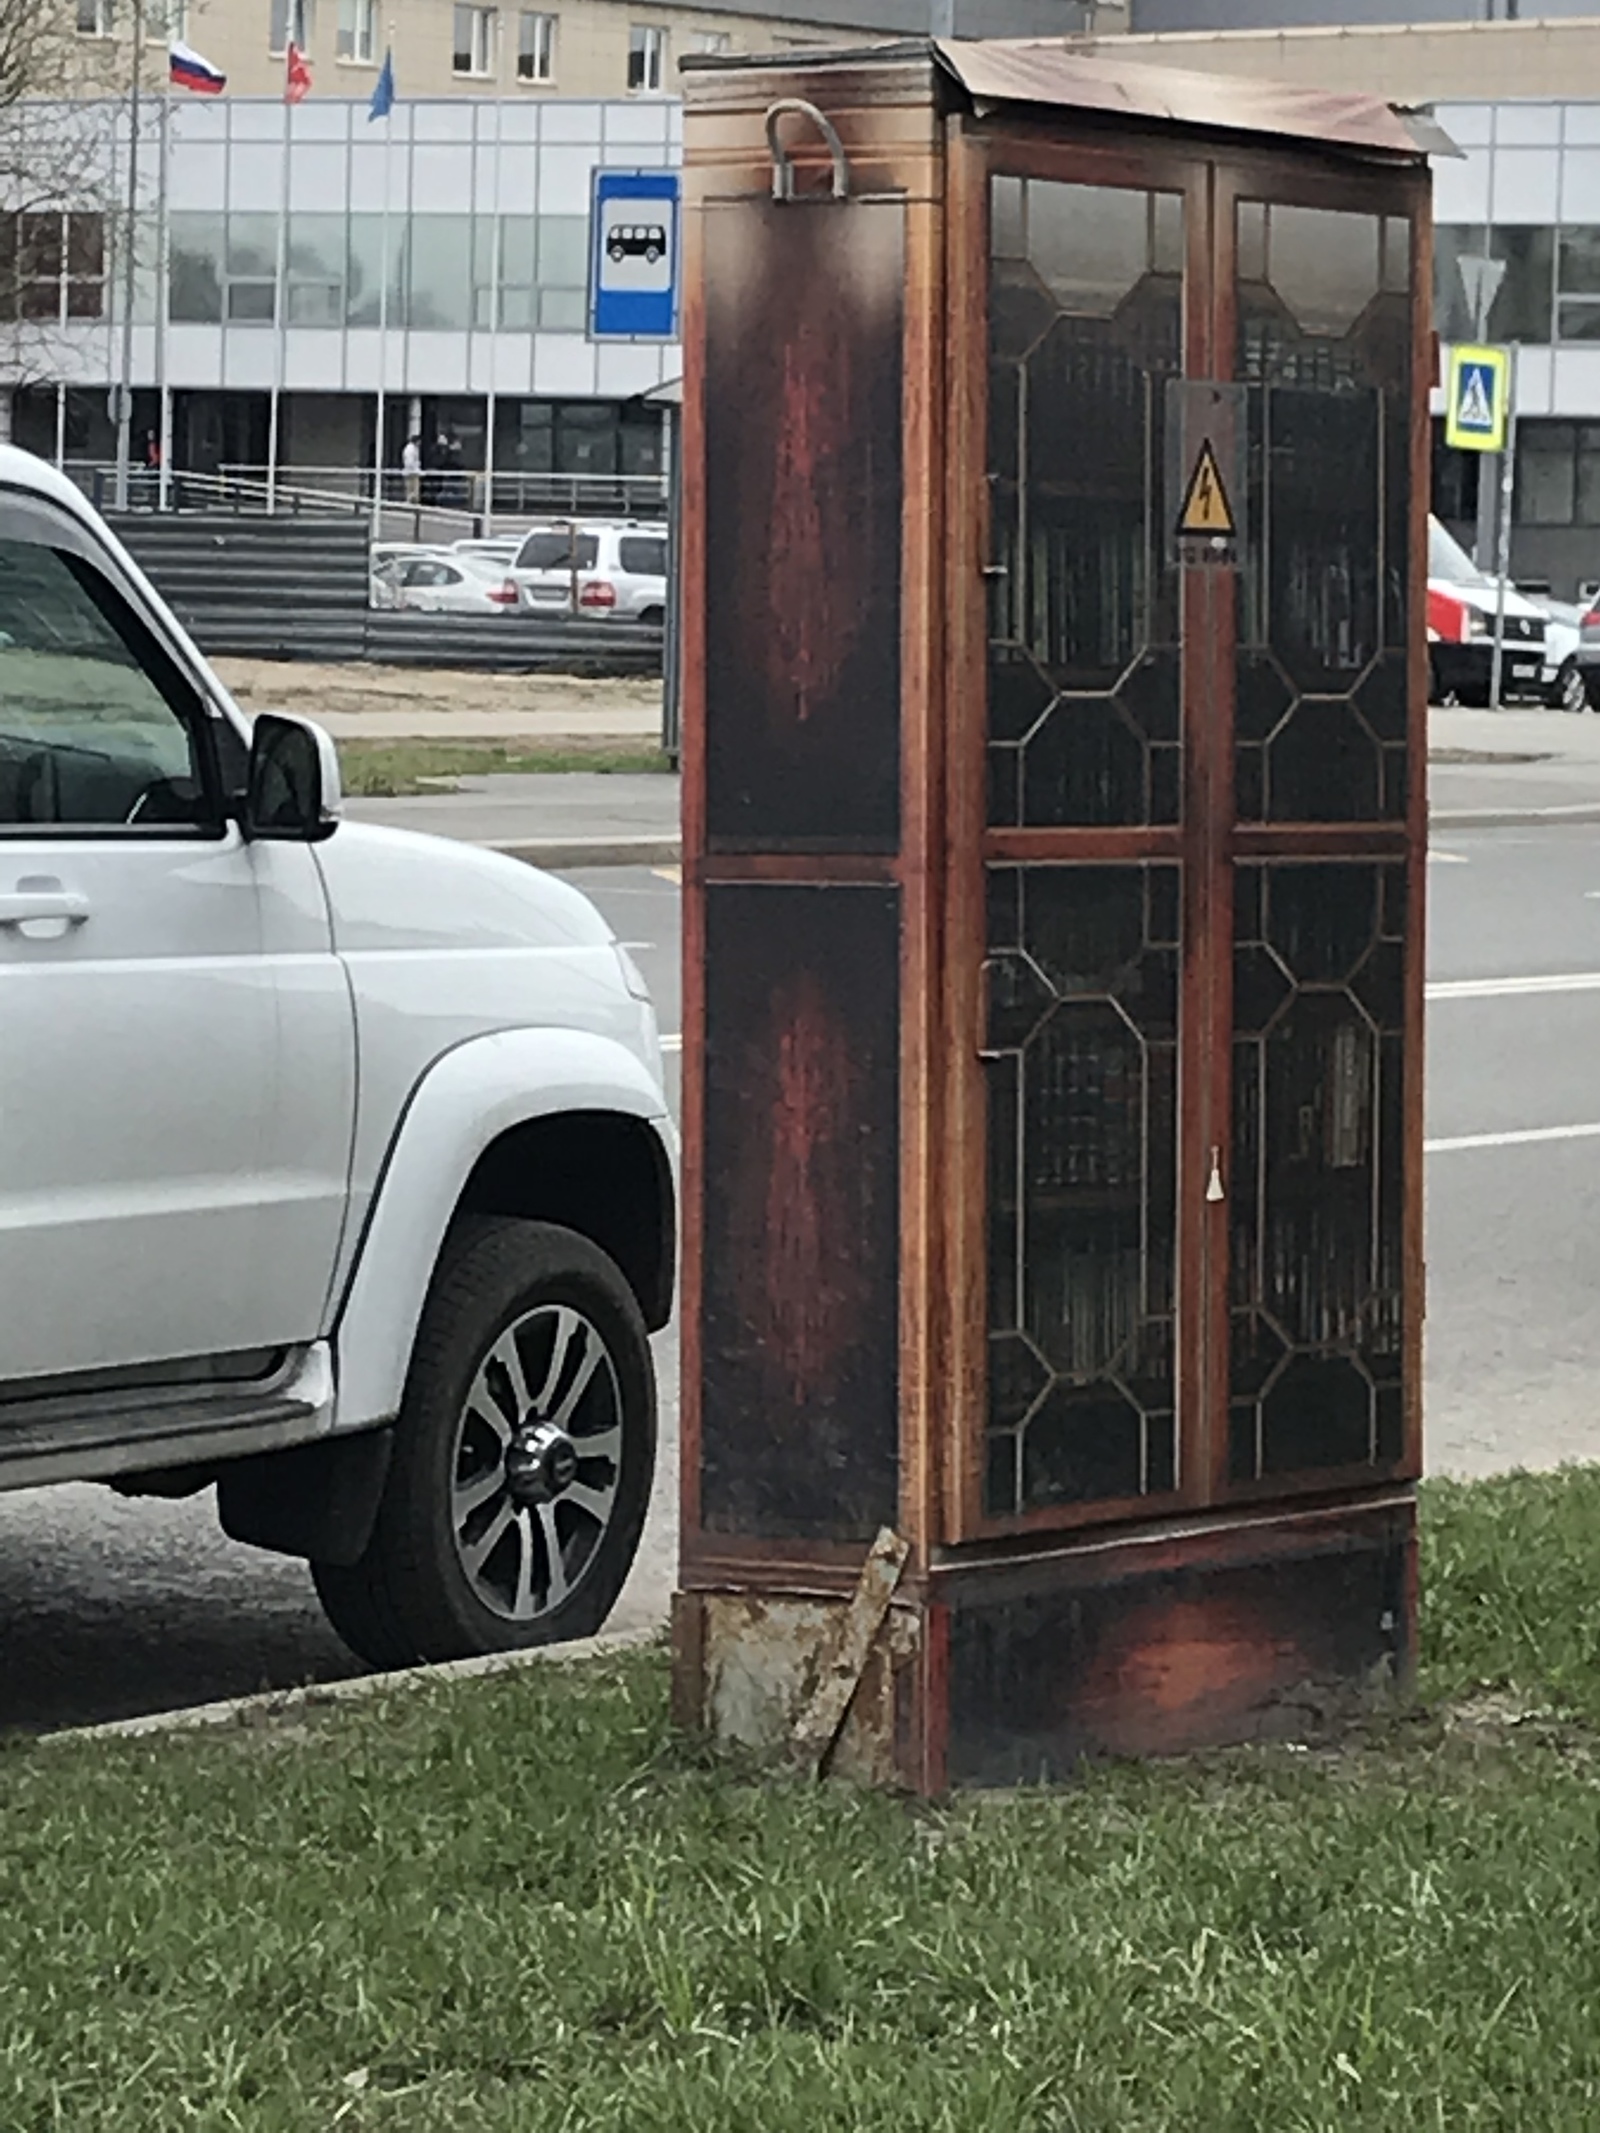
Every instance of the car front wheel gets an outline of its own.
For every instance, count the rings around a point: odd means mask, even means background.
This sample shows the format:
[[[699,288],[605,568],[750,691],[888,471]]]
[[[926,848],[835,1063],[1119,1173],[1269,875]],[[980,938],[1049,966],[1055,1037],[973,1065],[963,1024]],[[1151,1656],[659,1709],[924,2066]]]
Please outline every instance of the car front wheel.
[[[1585,709],[1589,700],[1589,692],[1582,673],[1573,658],[1569,657],[1562,663],[1548,693],[1548,702],[1551,707],[1569,713],[1580,713]]]
[[[494,1218],[462,1224],[448,1244],[423,1314],[395,1434],[393,1459],[371,1541],[355,1566],[312,1563],[317,1592],[334,1629],[369,1664],[387,1669],[562,1641],[595,1633],[609,1614],[633,1562],[649,1498],[655,1447],[655,1387],[648,1339],[637,1301],[614,1263],[585,1237],[551,1225]]]

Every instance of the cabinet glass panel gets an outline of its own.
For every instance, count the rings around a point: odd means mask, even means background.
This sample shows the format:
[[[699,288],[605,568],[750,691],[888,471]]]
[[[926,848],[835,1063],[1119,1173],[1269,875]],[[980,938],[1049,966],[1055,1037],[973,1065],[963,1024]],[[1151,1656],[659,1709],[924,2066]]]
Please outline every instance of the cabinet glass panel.
[[[1235,871],[1233,1146],[1230,1185],[1230,1475],[1244,1483],[1309,1470],[1392,1464],[1401,1450],[1405,868],[1397,862],[1242,863]]]
[[[1411,325],[1409,224],[1398,218],[1245,200],[1237,208],[1238,377],[1247,384],[1251,540],[1240,577],[1235,762],[1238,815],[1242,820],[1362,822],[1403,817],[1406,808],[1407,610],[1406,556],[1410,489]]]
[[[991,181],[990,383],[988,458],[993,546],[989,632],[989,822],[994,826],[1087,826],[1173,823],[1178,817],[1179,674],[1176,575],[1165,562],[1166,534],[1155,505],[1164,450],[1164,380],[1181,370],[1184,200],[1176,194],[998,177]]]
[[[988,876],[989,1391],[985,1507],[989,1516],[1158,1493],[1175,1487],[1174,1390],[1175,1157],[1179,870],[1167,864],[992,867]]]

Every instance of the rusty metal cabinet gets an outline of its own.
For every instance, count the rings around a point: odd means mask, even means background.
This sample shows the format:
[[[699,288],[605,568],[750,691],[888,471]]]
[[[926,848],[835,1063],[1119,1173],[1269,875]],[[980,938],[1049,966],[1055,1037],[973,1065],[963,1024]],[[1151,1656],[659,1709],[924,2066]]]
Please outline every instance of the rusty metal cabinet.
[[[1420,1461],[1422,948],[1429,226],[1426,130],[1386,105],[1080,57],[1061,46],[919,44],[695,67],[687,76],[683,606],[686,957],[683,1542],[676,1624],[679,1710],[725,1736],[773,1744],[796,1726],[845,1644],[867,1547],[882,1528],[903,1537],[905,1567],[832,1750],[842,1765],[929,1789],[1063,1772],[1086,1753],[1153,1751],[1271,1731],[1303,1703],[1408,1678],[1415,1614],[1413,1483]]]

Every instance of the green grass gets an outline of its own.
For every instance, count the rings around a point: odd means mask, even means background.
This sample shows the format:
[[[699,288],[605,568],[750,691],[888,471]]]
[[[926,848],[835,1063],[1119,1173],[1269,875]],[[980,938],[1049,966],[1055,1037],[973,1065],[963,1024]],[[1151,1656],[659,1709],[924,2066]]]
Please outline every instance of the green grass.
[[[1600,1470],[1426,1491],[1424,1715],[1358,1735],[1339,1750],[1241,1752],[1094,1772],[1073,1789],[925,1806],[745,1772],[671,1736],[662,1653],[635,1654],[575,1673],[555,1667],[207,1736],[150,1742],[14,1745],[0,1757],[0,2128],[11,2129],[405,2129],[434,2133],[1206,2133],[1600,2127],[1600,1691]]]
[[[673,767],[661,749],[645,746],[546,746],[510,743],[346,739],[338,747],[344,791],[355,796],[386,797],[452,789],[441,781],[493,773],[533,774],[590,773],[665,773]]]

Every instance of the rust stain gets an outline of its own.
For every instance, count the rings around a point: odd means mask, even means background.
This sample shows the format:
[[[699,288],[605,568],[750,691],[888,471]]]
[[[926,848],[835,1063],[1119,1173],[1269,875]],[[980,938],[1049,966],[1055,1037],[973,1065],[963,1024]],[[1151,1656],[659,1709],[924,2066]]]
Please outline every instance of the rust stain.
[[[1242,1717],[1316,1670],[1298,1642],[1256,1607],[1225,1598],[1190,1598],[1135,1607],[1103,1640],[1083,1689],[1083,1707],[1104,1747],[1116,1754],[1166,1753],[1234,1728]]]
[[[765,1214],[767,1273],[763,1299],[766,1322],[763,1338],[771,1360],[787,1379],[788,1396],[798,1407],[831,1367],[841,1342],[857,1334],[852,1314],[841,1313],[838,1274],[841,1257],[831,1226],[848,1215],[854,1198],[846,1132],[853,1113],[850,1038],[815,974],[803,971],[774,1003],[773,1051],[777,1065]]]

